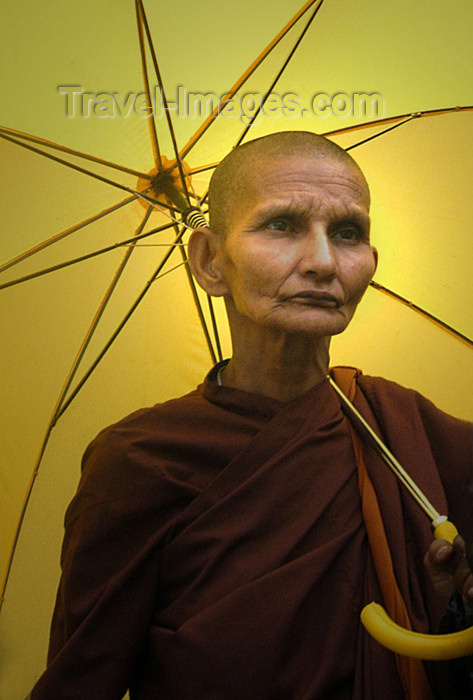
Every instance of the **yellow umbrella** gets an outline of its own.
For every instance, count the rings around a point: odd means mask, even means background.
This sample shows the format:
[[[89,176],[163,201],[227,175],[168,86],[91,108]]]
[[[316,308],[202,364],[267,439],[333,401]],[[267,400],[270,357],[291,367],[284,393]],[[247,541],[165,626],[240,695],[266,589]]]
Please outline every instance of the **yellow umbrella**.
[[[161,98],[147,34],[148,25],[159,62],[177,145],[192,173],[190,201],[195,204],[194,192],[205,194],[209,170],[242,136],[247,139],[278,129],[307,129],[330,134],[346,148],[363,141],[353,152],[373,187],[373,238],[382,255],[376,283],[402,297],[408,304],[379,289],[371,289],[349,331],[333,343],[332,362],[349,363],[417,388],[449,412],[471,418],[473,381],[471,370],[471,245],[468,235],[472,208],[468,185],[473,139],[471,110],[442,110],[470,105],[473,64],[469,28],[473,10],[466,0],[449,3],[349,3],[345,0],[306,3],[300,15],[299,0],[222,7],[210,2],[187,3],[180,17],[172,4],[145,2],[147,23],[140,3],[97,0],[74,7],[52,0],[40,5],[29,0],[23,4],[3,3],[2,65],[7,68],[0,122],[3,171],[1,260],[5,263],[38,245],[38,252],[1,271],[3,284],[110,247],[110,251],[2,290],[2,459],[3,569],[7,567],[20,516],[22,527],[8,581],[0,623],[3,654],[0,693],[12,699],[24,697],[42,669],[56,584],[63,513],[78,482],[80,454],[100,428],[136,408],[184,393],[200,381],[211,362],[209,343],[218,351],[206,300],[198,293],[210,333],[207,343],[183,265],[181,230],[172,219],[147,206],[153,194],[146,176],[159,162],[150,132],[142,78],[143,54],[150,72],[149,89],[157,111]],[[283,27],[284,31],[217,120],[205,120],[205,103],[216,103]],[[164,109],[155,119],[161,155],[172,161],[176,157]],[[75,388],[127,318],[113,343],[76,396]],[[220,306],[216,307],[223,355],[229,355],[229,342]],[[463,339],[416,311],[414,304],[460,333]],[[36,465],[38,469],[24,519],[22,505]],[[40,149],[83,170],[74,170],[36,153]],[[81,362],[78,371],[69,376],[79,349]],[[261,113],[256,108],[268,91],[272,93]],[[72,151],[86,152],[96,160],[86,160]],[[161,233],[131,240],[165,226]],[[40,141],[29,140],[17,132],[35,135]],[[140,54],[136,17],[144,51]],[[173,241],[172,255],[160,267]],[[67,147],[61,152],[44,141]],[[97,313],[100,302],[110,296],[108,303]]]

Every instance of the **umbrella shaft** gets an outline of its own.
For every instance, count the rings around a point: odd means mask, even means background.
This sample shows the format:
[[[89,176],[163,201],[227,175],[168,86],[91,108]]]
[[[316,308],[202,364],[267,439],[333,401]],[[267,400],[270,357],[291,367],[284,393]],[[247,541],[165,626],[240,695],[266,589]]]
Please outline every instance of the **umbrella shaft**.
[[[404,485],[427,515],[431,521],[438,519],[440,515],[430,502],[422,491],[390,451],[352,403],[333,380],[329,376],[329,381],[348,410],[349,417],[356,419],[356,423],[366,437],[373,446],[379,455]]]

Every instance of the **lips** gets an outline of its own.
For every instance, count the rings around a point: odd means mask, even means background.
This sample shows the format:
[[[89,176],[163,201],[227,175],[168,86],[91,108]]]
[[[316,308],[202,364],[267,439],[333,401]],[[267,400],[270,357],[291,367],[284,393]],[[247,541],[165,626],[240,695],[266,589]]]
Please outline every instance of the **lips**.
[[[339,300],[334,296],[328,293],[311,291],[302,291],[287,298],[288,301],[307,305],[329,308],[337,308],[340,304]]]

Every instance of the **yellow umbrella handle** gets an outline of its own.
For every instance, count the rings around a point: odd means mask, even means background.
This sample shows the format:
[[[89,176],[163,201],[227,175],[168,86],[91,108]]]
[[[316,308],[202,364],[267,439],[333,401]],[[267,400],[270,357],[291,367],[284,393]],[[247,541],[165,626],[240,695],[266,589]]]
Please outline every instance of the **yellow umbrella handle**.
[[[364,626],[374,639],[387,648],[396,653],[406,656],[427,660],[445,660],[457,658],[473,654],[473,627],[454,633],[439,635],[432,635],[414,632],[403,628],[393,622],[386,612],[383,607],[373,602],[364,607],[361,614],[361,620]]]
[[[432,635],[420,633],[405,629],[396,624],[387,614],[383,607],[375,603],[370,603],[362,609],[361,620],[364,626],[374,639],[387,648],[396,653],[406,656],[427,660],[447,660],[473,654],[473,627],[455,633],[440,635]],[[445,539],[452,544],[458,533],[454,525],[443,516],[433,522],[435,539]]]

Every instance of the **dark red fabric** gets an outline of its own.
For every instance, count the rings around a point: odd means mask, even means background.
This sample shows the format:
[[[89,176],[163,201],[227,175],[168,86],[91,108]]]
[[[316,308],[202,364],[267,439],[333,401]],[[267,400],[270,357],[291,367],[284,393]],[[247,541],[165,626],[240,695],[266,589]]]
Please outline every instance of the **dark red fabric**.
[[[351,422],[350,429],[358,472],[358,484],[361,498],[362,514],[371,555],[384,604],[390,618],[407,630],[413,630],[405,602],[399,589],[394,573],[391,554],[387,540],[383,521],[375,491],[365,463],[363,446],[360,435],[360,430],[355,428],[354,415],[355,409],[349,404],[342,407]],[[421,660],[396,654],[396,662],[406,698],[410,700],[433,700],[433,696],[424,666]],[[332,371],[332,376],[338,386],[352,403],[356,393],[356,379],[357,371],[352,368],[337,368]]]
[[[52,627],[49,666],[33,692],[32,700],[119,700],[129,686],[133,700],[349,700],[397,700],[403,696],[393,656],[367,637],[359,621],[360,609],[371,600],[381,600],[362,521],[353,448],[347,423],[334,392],[326,381],[289,404],[216,385],[214,369],[202,386],[188,396],[136,413],[102,432],[86,451],[80,488],[67,513],[62,563],[63,573]],[[468,540],[473,534],[471,518],[473,470],[471,425],[446,416],[417,394],[380,379],[359,376],[355,403],[367,418],[379,426],[389,445],[441,513],[447,508],[442,479],[445,483],[451,517]],[[415,630],[435,629],[444,611],[423,571],[422,558],[432,538],[427,518],[368,447],[364,457],[378,496],[397,578]]]

